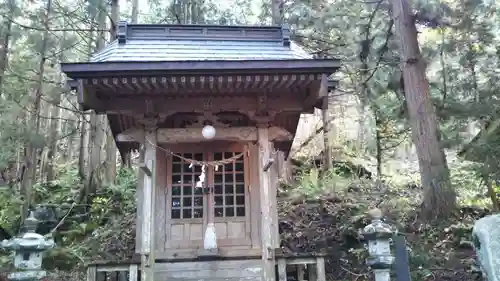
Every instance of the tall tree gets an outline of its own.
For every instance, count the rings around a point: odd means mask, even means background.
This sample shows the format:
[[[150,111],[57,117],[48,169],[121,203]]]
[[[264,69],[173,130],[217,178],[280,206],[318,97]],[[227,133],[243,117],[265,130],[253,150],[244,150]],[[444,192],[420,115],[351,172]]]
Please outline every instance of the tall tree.
[[[440,144],[439,137],[439,131],[435,109],[430,97],[429,83],[426,76],[426,64],[421,54],[417,36],[417,30],[411,8],[410,0],[391,0],[392,12],[397,37],[399,41],[400,61],[404,84],[404,90],[412,131],[413,140],[415,144],[418,157],[422,185],[425,189],[422,210],[423,217],[430,220],[449,216],[456,206],[456,194],[451,184],[449,171],[444,151]]]
[[[283,22],[283,11],[284,1],[282,0],[270,0],[272,1],[271,3],[272,21],[274,25],[281,25]]]
[[[41,148],[40,125],[40,108],[42,97],[43,85],[45,69],[45,65],[47,58],[47,52],[50,33],[49,35],[50,18],[52,7],[52,0],[48,0],[44,11],[43,28],[42,41],[39,52],[40,58],[38,68],[38,74],[32,94],[29,128],[30,136],[25,148],[25,170],[21,185],[21,194],[23,197],[23,204],[21,212],[21,218],[22,222],[26,218],[31,202],[32,185],[35,183],[35,179],[38,155],[38,149]]]
[[[61,110],[60,105],[61,101],[61,97],[63,94],[59,87],[54,91],[51,107],[50,118],[50,126],[49,130],[50,134],[49,141],[49,145],[47,155],[47,159],[48,163],[47,167],[46,176],[47,182],[55,180],[55,167],[57,148],[58,139],[60,128],[59,129]],[[64,50],[65,32],[63,32],[60,45],[59,56],[58,62],[61,63],[64,61]],[[64,76],[60,74],[61,78],[61,84],[64,83]]]
[[[107,120],[107,116],[103,116],[103,125],[106,130],[106,149],[106,166],[105,181],[108,183],[114,183],[116,176],[116,151],[117,151],[114,138],[111,129]],[[111,19],[112,24],[119,22],[119,10],[118,1],[113,1],[111,8],[112,13],[111,14],[112,18]],[[99,24],[101,30],[105,30],[106,26],[106,9],[103,9],[100,15]],[[105,35],[104,32],[101,36],[101,40],[99,48],[104,48],[105,42]],[[111,34],[111,40],[114,40],[116,37],[116,33]],[[138,3],[134,3],[137,11]],[[137,13],[135,16],[137,22]]]
[[[138,19],[139,5],[139,1],[137,0],[132,0],[132,6],[131,19],[131,23],[138,23]]]
[[[16,7],[16,0],[7,0],[7,14],[4,18],[3,24],[0,28],[0,34],[1,38],[0,47],[0,97],[2,97],[2,93],[3,79],[8,63],[8,55],[9,45],[11,37],[12,25],[12,19],[14,18],[14,14]]]

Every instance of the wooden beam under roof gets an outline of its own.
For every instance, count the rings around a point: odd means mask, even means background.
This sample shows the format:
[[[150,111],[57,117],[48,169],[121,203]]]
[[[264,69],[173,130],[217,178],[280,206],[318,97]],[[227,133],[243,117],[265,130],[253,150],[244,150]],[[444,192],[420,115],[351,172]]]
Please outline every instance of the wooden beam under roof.
[[[158,129],[157,138],[158,143],[195,143],[207,141],[202,135],[202,128],[179,128],[175,129]],[[258,139],[257,127],[232,127],[228,128],[216,128],[216,134],[214,138],[208,141],[215,141],[219,140],[226,141],[253,142],[257,141]],[[144,138],[144,130],[137,128],[131,128],[117,135],[116,140],[119,142],[142,142]],[[268,132],[270,141],[290,141],[293,139],[293,135],[284,129],[279,127],[269,127]]]
[[[249,111],[256,110],[257,104],[256,98],[246,96],[224,97],[189,97],[185,98],[171,99],[159,96],[153,97],[149,96],[145,97],[138,96],[134,97],[129,96],[127,97],[119,97],[107,100],[93,100],[93,104],[86,104],[92,107],[98,113],[119,114],[132,115],[144,113],[151,109],[163,115],[168,116],[178,112],[194,112],[203,113],[208,111],[213,113],[228,111],[236,111],[245,114]],[[267,109],[276,113],[283,112],[295,112],[299,113],[307,111],[303,104],[297,99],[292,97],[289,98],[283,97],[281,99],[273,98],[267,100]]]
[[[310,91],[309,95],[304,101],[304,105],[307,107],[311,107],[315,105],[321,100],[325,97],[328,96],[329,88],[329,83],[328,76],[324,74],[323,74],[320,79],[314,82],[314,87],[310,87]]]

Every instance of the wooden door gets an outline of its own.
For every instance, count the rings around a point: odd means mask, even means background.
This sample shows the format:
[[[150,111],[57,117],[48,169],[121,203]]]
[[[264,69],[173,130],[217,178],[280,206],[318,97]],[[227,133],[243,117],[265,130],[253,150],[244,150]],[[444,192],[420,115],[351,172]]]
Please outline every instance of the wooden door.
[[[251,245],[251,239],[250,218],[251,214],[249,206],[248,178],[247,167],[248,159],[247,155],[244,151],[244,147],[236,147],[231,150],[227,148],[209,153],[209,159],[212,161],[223,161],[228,159],[234,159],[232,163],[229,163],[210,169],[209,180],[214,192],[214,206],[215,224],[219,247],[232,246],[247,246]],[[233,158],[236,157],[244,153],[244,155],[237,159]]]
[[[192,147],[182,150],[190,152],[177,152],[182,157],[169,156],[167,160],[167,191],[166,249],[194,249],[203,247],[203,239],[208,216],[207,201],[208,196],[204,194],[203,189],[195,187],[202,168],[198,165],[192,165],[185,159],[192,159],[200,161],[219,161],[229,159],[244,152],[246,148],[242,145],[214,146],[204,146]],[[243,156],[229,163],[215,167],[206,167],[206,174],[207,184],[214,193],[214,201],[211,205],[215,220],[218,247],[251,246],[250,211],[248,181],[248,158],[245,152]]]
[[[166,249],[184,249],[191,248],[195,245],[203,245],[203,240],[204,227],[203,218],[205,218],[203,189],[195,187],[195,185],[201,172],[201,166],[193,165],[184,159],[192,159],[202,161],[207,159],[206,153],[201,151],[197,152],[192,152],[176,153],[182,157],[171,155],[167,162],[167,172],[168,176],[166,192],[167,196]]]

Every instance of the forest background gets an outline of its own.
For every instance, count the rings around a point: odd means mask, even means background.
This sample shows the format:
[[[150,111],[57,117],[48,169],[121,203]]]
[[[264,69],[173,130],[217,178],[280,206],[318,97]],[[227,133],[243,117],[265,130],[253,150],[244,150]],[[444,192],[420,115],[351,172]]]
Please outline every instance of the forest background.
[[[411,272],[419,281],[452,278],[471,280],[477,277],[469,240],[473,220],[499,209],[498,198],[499,106],[500,20],[497,2],[483,0],[420,0],[412,2],[412,9],[404,9],[407,0],[164,0],[107,1],[103,0],[51,0],[37,1],[1,0],[0,8],[0,167],[2,187],[0,195],[0,226],[13,235],[30,205],[41,204],[90,203],[92,207],[86,222],[77,222],[56,231],[62,239],[44,262],[56,278],[80,278],[85,260],[97,257],[115,259],[129,255],[133,248],[137,154],[118,155],[105,117],[80,111],[75,93],[68,91],[58,64],[62,62],[84,61],[109,42],[117,20],[141,23],[234,24],[290,24],[292,38],[318,57],[335,57],[342,60],[342,68],[335,77],[338,82],[337,89],[330,94],[327,115],[320,112],[302,118],[291,155],[295,169],[291,183],[280,189],[280,225],[283,247],[291,251],[306,251],[311,247],[336,248],[339,255],[329,258],[329,280],[361,280],[369,274],[363,263],[364,250],[355,233],[366,223],[365,211],[373,207],[382,208],[391,222],[407,235],[411,248]],[[312,164],[319,155],[332,156],[320,168]],[[10,256],[5,252],[0,259],[8,271]],[[314,221],[322,227],[306,228],[304,222]],[[410,19],[412,29],[404,28],[403,19]],[[359,177],[361,171],[370,177]]]

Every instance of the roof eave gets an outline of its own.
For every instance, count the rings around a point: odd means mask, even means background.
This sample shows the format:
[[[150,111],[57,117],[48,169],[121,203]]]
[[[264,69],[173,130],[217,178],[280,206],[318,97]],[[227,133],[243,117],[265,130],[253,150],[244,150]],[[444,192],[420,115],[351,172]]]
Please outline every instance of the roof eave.
[[[333,73],[340,68],[340,60],[336,59],[294,59],[292,60],[257,60],[225,61],[178,61],[128,62],[100,62],[78,63],[65,63],[61,64],[62,70],[68,77],[73,78],[91,77],[96,75],[103,76],[132,75],[138,73],[148,72],[147,75],[161,74],[178,75],[187,74],[203,74],[207,73],[214,74],[257,73],[274,73],[278,72],[295,73],[305,72],[318,73]]]

